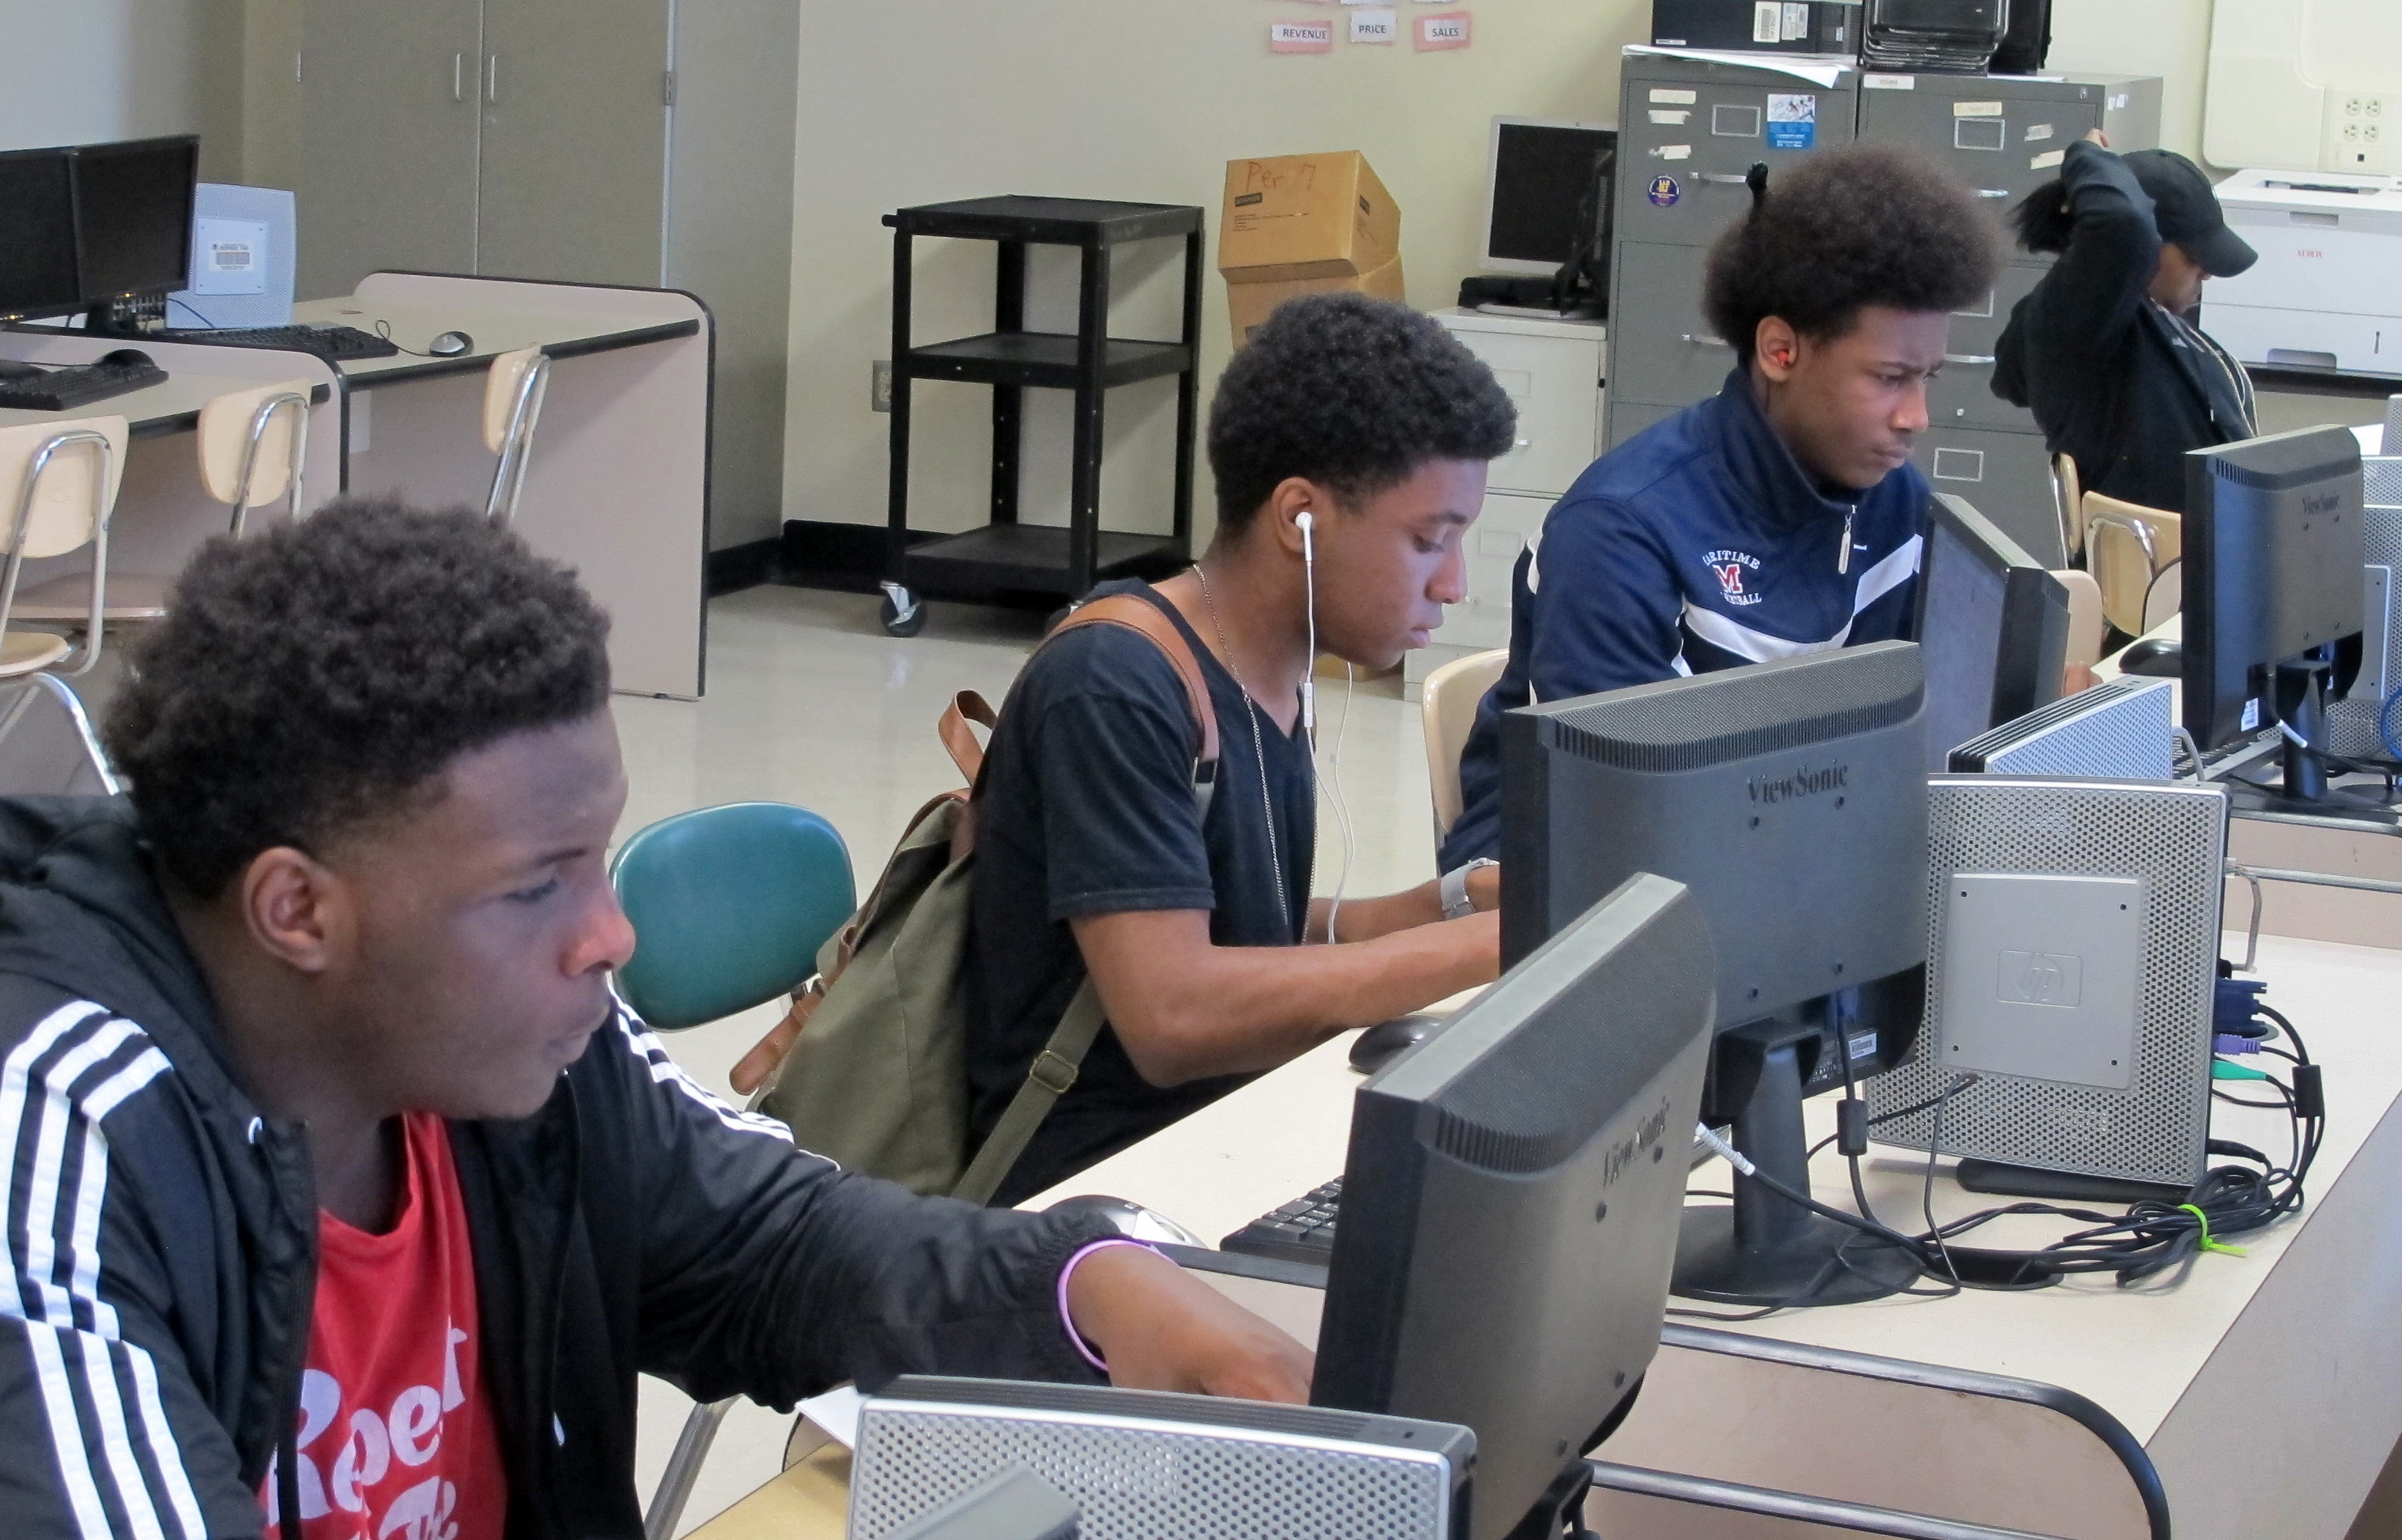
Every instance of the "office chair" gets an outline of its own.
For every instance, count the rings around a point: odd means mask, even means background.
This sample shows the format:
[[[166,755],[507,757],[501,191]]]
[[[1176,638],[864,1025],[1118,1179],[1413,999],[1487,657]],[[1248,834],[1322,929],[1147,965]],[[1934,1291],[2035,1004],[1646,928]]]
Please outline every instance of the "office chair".
[[[2181,558],[2181,517],[2177,514],[2130,503],[2097,493],[2087,493],[2083,499],[2088,569],[2101,587],[2105,616],[2112,626],[2133,637],[2150,628],[2145,617],[2151,609],[2156,580],[2168,566]]]
[[[486,447],[498,458],[486,512],[491,523],[504,528],[513,523],[524,483],[533,437],[545,393],[550,361],[540,348],[530,348],[496,356],[489,367],[482,421]]]
[[[240,539],[251,510],[286,498],[290,517],[301,516],[311,386],[307,381],[294,380],[227,392],[208,401],[200,412],[196,434],[201,483],[211,498],[232,508],[228,532]],[[109,623],[154,621],[164,616],[171,576],[122,572],[115,576],[102,619]],[[28,585],[21,596],[16,614],[26,620],[70,623],[84,617],[79,579],[70,574]]]
[[[2064,560],[2074,565],[2083,551],[2086,538],[2083,495],[2078,470],[2073,457],[2060,453],[2052,458],[2051,471],[2055,507],[2063,537]]]
[[[666,1032],[697,1026],[791,994],[815,974],[818,951],[857,907],[848,847],[824,818],[790,804],[754,801],[681,813],[639,831],[619,848],[610,865],[611,881],[637,935],[636,953],[614,979],[619,997],[650,1026]],[[670,1540],[720,1424],[734,1402],[729,1399],[694,1406],[644,1517],[645,1540]]]
[[[129,427],[123,417],[98,417],[0,429],[0,488],[16,488],[10,521],[0,536],[7,555],[4,573],[0,573],[0,679],[14,679],[44,670],[80,676],[97,664],[102,652],[109,526],[121,477]],[[24,559],[65,556],[90,545],[93,551],[89,578],[63,580],[86,588],[87,603],[67,617],[84,623],[84,642],[79,650],[68,639],[48,633],[8,629],[13,623],[36,617],[17,612],[18,593]]]
[[[1461,813],[1460,759],[1481,702],[1502,673],[1509,656],[1506,649],[1469,654],[1437,668],[1423,681],[1421,698],[1425,747],[1428,758],[1436,842],[1439,846]]]
[[[2105,613],[2101,586],[2091,572],[2073,569],[2050,573],[2067,593],[2069,601],[2068,637],[2064,663],[2090,668],[2100,660],[2106,639],[2107,623]]]

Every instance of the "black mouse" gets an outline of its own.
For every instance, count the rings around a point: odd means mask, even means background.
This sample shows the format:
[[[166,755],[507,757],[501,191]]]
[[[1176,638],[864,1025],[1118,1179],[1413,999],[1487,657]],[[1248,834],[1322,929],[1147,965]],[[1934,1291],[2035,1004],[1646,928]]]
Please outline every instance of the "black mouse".
[[[126,348],[115,350],[102,356],[97,362],[103,364],[124,366],[155,366],[155,362],[149,354],[138,349]]]
[[[2180,642],[2158,638],[2148,638],[2135,640],[2119,655],[2117,662],[2120,673],[2160,678],[2180,678],[2182,673],[2182,647]]]
[[[1362,1074],[1373,1074],[1406,1052],[1438,1034],[1448,1024],[1447,1019],[1415,1012],[1389,1020],[1364,1030],[1353,1044],[1347,1059],[1352,1069]]]

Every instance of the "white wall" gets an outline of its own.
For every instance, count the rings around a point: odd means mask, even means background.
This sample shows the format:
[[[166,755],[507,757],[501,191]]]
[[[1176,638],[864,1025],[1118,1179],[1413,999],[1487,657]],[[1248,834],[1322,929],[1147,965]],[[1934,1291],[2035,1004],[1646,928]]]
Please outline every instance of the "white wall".
[[[2165,81],[2161,146],[2201,159],[2202,112],[2212,7],[2211,0],[2053,0],[2053,45],[2047,68],[2061,72],[2085,71],[2159,76]]]
[[[240,117],[238,65],[242,17],[236,0],[0,0],[0,148],[85,143],[186,132],[203,135],[203,175],[228,175],[239,163]]]

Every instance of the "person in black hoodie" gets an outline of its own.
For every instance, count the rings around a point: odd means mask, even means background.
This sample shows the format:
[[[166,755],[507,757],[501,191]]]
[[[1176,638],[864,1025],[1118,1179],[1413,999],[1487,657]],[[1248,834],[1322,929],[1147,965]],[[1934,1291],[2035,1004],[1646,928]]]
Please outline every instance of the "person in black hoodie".
[[[729,1107],[696,1086],[607,988],[634,942],[603,866],[626,788],[607,699],[606,620],[568,573],[475,516],[354,503],[195,557],[107,716],[106,737],[131,798],[0,800],[0,1207],[8,1243],[0,1313],[0,1529],[19,1540],[115,1535],[446,1540],[640,1536],[633,1464],[637,1372],[656,1373],[705,1401],[740,1393],[779,1407],[848,1378],[870,1388],[904,1370],[1093,1380],[1279,1399],[1305,1398],[1310,1364],[1299,1346],[1147,1250],[1108,1241],[1094,1220],[1001,1212],[912,1195],[793,1148],[781,1125]]]
[[[2186,158],[2161,149],[2115,156],[2098,131],[2067,148],[2061,177],[2029,196],[2011,216],[2026,250],[2059,254],[2054,267],[2016,308],[1999,341],[1992,390],[2008,402],[2032,409],[2051,453],[2074,459],[2082,488],[2147,507],[2183,512],[2185,452],[2249,437],[2257,432],[2253,387],[2242,364],[2192,323],[2207,277],[2231,277],[2252,267],[2257,254],[2229,228],[2207,178]]]

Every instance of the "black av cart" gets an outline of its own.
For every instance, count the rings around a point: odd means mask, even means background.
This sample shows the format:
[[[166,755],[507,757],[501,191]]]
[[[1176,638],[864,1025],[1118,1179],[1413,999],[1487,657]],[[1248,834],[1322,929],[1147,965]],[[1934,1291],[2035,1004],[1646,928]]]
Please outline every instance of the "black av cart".
[[[882,621],[891,635],[915,635],[924,625],[923,595],[1015,590],[1074,599],[1107,578],[1161,575],[1189,562],[1197,414],[1203,213],[1200,207],[1007,196],[903,209],[884,218],[894,232],[889,528]],[[921,379],[984,383],[993,388],[990,522],[969,532],[913,543],[907,523],[912,381]],[[1180,379],[1172,530],[1166,536],[1102,530],[1098,525],[1105,394],[1111,388],[1173,375]],[[913,242],[918,236],[998,241],[995,328],[987,334],[918,347],[911,346]],[[1131,241],[1180,238],[1185,247],[1181,338],[1173,342],[1110,338],[1111,250]],[[1065,529],[1023,524],[1017,519],[1023,392],[1030,387],[1074,392],[1070,523]],[[1075,246],[1081,254],[1078,330],[1073,335],[1028,331],[1024,324],[1027,248],[1030,243]]]

